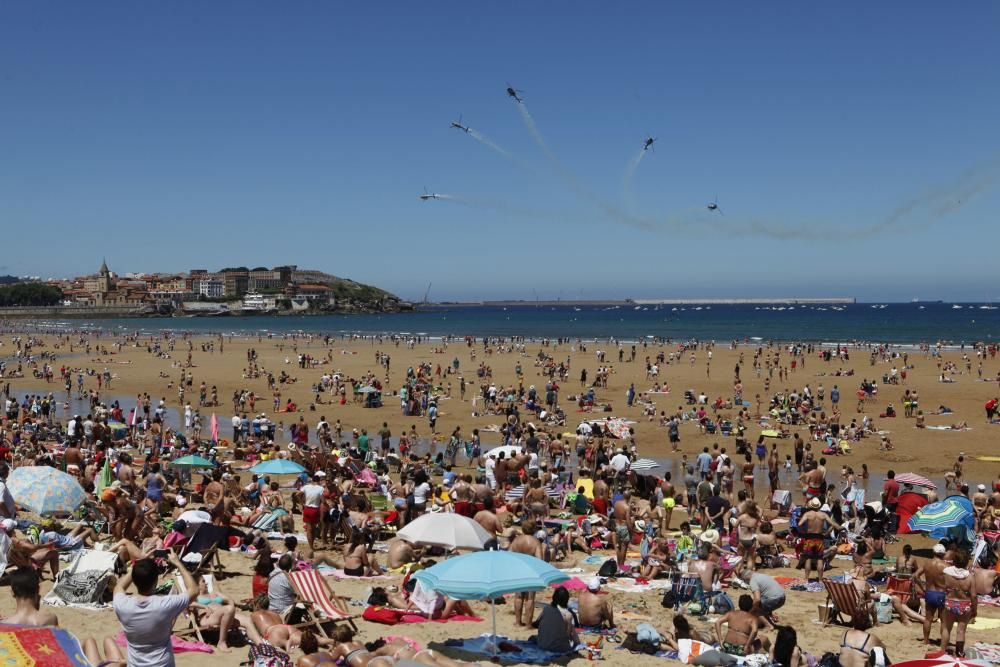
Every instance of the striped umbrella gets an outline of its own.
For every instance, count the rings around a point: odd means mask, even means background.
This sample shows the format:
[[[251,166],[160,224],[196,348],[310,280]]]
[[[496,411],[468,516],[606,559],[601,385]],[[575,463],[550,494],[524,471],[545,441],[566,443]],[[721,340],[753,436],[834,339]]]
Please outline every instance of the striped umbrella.
[[[936,658],[926,658],[894,663],[894,667],[988,667],[992,664],[987,660],[966,659],[944,654]]]
[[[637,470],[648,470],[659,466],[660,464],[651,459],[645,458],[634,460],[630,465],[630,469],[634,471]]]
[[[950,535],[950,529],[958,527],[964,527],[970,542],[974,536],[973,529],[975,521],[975,515],[970,501],[963,497],[952,496],[943,500],[926,505],[910,518],[907,525],[914,532],[926,532],[932,537],[937,539]]]
[[[82,504],[86,495],[76,478],[55,468],[46,466],[26,466],[15,469],[7,479],[7,487],[19,506],[41,515],[70,514]]]
[[[895,476],[895,481],[901,484],[907,484],[913,486],[917,486],[932,489],[936,489],[937,487],[935,483],[924,477],[913,473],[902,473]]]

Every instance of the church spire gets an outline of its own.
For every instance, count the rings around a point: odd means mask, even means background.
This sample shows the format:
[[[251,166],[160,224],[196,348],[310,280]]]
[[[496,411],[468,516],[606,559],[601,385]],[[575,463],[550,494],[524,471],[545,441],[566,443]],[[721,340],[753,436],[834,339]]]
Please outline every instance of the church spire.
[[[108,274],[109,270],[106,263],[106,259],[102,257],[102,264],[100,268],[100,273],[103,274]]]

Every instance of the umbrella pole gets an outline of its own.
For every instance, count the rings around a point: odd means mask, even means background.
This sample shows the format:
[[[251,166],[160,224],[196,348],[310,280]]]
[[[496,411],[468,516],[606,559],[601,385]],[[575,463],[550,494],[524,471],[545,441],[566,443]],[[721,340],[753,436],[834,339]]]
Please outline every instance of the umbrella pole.
[[[496,634],[496,620],[495,599],[491,599],[492,621],[492,628],[493,632],[491,645],[492,649],[492,657],[495,661],[497,655]]]

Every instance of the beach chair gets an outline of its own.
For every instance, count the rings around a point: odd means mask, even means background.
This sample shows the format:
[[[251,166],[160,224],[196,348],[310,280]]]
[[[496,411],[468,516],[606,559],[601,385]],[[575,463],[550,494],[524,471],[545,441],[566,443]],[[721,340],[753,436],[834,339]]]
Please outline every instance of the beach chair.
[[[346,622],[356,633],[357,627],[353,619],[360,618],[360,614],[351,614],[348,610],[346,602],[351,598],[336,595],[330,586],[328,580],[319,572],[315,570],[288,571],[287,576],[290,584],[297,597],[297,602],[305,606],[311,620],[297,624],[296,627],[314,625],[321,634],[327,636],[321,624],[325,622]]]
[[[889,575],[887,579],[885,592],[890,595],[898,596],[902,604],[906,605],[910,600],[913,595],[912,587],[913,581],[909,575]]]
[[[779,512],[779,516],[788,516],[791,507],[792,499],[791,491],[787,490],[777,490],[772,494],[771,501],[771,509]]]
[[[181,558],[190,569],[194,577],[209,572],[219,579],[226,574],[219,555],[219,548],[227,549],[229,545],[229,538],[230,528],[203,523],[197,529],[184,548]],[[201,557],[197,562],[192,558],[185,558],[192,554],[197,554]]]
[[[375,511],[386,511],[393,509],[390,504],[388,497],[380,493],[374,493],[367,496],[372,510]]]
[[[693,601],[700,601],[704,594],[701,578],[699,574],[681,574],[673,583],[673,591],[675,599],[678,603],[685,603]]]
[[[823,583],[827,593],[826,608],[827,608],[826,617],[823,621],[824,628],[832,622],[836,622],[840,624],[849,624],[850,620],[857,612],[866,610],[872,616],[874,611],[854,584],[850,582],[839,582],[824,578]]]
[[[187,623],[187,627],[172,630],[172,634],[176,635],[180,637],[193,634],[199,642],[205,643],[201,631],[201,619],[198,611],[189,607],[179,618],[183,618]],[[178,573],[174,579],[172,594],[176,594],[187,595],[188,593],[182,576]],[[209,590],[212,594],[212,586],[210,585]],[[212,575],[204,575],[208,578]]]

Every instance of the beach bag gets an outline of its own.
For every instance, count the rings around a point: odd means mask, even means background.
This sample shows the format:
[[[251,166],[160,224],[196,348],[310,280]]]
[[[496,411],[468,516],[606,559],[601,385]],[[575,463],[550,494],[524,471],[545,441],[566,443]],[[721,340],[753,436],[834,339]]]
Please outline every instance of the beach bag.
[[[402,612],[385,607],[375,606],[368,606],[362,614],[362,618],[370,622],[388,625],[394,625],[400,622],[403,615]]]
[[[636,632],[628,632],[621,644],[622,648],[634,653],[641,653],[649,655],[655,655],[658,651],[658,646],[650,642],[639,640]]]
[[[248,656],[248,661],[252,667],[294,667],[289,655],[283,652],[266,642],[262,642],[258,644],[251,644]]]
[[[607,578],[616,576],[618,572],[618,568],[617,561],[613,558],[607,560],[602,564],[597,573],[599,577]]]

